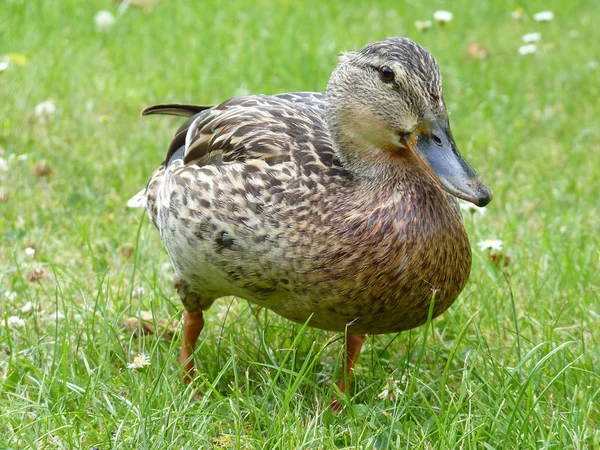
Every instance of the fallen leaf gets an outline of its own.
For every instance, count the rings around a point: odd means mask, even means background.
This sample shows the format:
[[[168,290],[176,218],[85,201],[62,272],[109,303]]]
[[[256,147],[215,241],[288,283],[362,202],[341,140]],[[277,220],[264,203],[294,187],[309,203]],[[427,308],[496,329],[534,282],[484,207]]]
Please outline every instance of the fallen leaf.
[[[41,161],[41,162],[34,164],[31,166],[31,170],[33,174],[39,177],[45,177],[49,176],[54,172],[54,168],[51,166],[45,161]]]
[[[473,43],[468,44],[465,52],[467,57],[473,59],[478,59],[482,60],[487,58],[489,56],[489,52],[487,48],[476,42],[471,42]]]
[[[135,247],[132,243],[128,243],[128,242],[121,245],[117,248],[117,253],[124,258],[129,259],[134,255],[135,251]]]
[[[124,320],[123,325],[124,329],[134,332],[137,338],[140,331],[142,336],[146,335],[155,334],[159,335],[166,340],[172,340],[174,336],[178,332],[179,322],[171,319],[159,319],[155,321],[151,311],[141,311],[139,317],[131,317]]]
[[[38,268],[33,271],[26,274],[25,275],[25,279],[26,279],[31,282],[41,281],[47,277],[47,274],[45,270],[41,268]]]

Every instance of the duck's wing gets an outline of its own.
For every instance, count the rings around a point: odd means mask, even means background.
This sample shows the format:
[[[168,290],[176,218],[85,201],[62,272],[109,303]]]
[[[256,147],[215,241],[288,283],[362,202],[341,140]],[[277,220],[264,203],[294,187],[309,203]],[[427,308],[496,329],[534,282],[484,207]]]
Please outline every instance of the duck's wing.
[[[324,112],[321,106],[325,99],[311,93],[306,95],[290,94],[284,96],[272,96],[256,95],[237,97],[226,101],[212,108],[172,105],[154,108],[151,113],[159,113],[159,110],[172,112],[176,110],[188,114],[198,111],[183,124],[176,133],[169,147],[165,163],[169,163],[175,154],[182,158],[185,165],[192,164],[200,166],[229,164],[251,160],[263,160],[268,166],[284,162],[294,160],[301,171],[324,171],[327,167],[340,166],[334,154],[329,133],[324,120]]]
[[[271,165],[290,160],[294,151],[301,149],[300,142],[311,142],[315,148],[323,146],[330,147],[329,135],[325,125],[322,111],[303,104],[274,96],[251,95],[231,99],[209,110],[199,113],[186,129],[185,141],[184,164],[194,163],[198,165],[225,164],[244,161],[250,159],[260,159]]]
[[[286,93],[275,95],[275,97],[289,101],[293,103],[298,103],[303,105],[321,110],[325,109],[326,100],[326,96],[324,94],[315,92],[295,92],[291,93]]]
[[[250,120],[244,120],[245,127],[233,127],[238,138],[254,123],[256,127],[260,125],[260,121],[270,114],[269,109],[278,110],[282,113],[277,120],[289,121],[298,118],[315,115],[303,111],[304,107],[316,110],[318,116],[321,116],[325,108],[326,97],[323,93],[311,92],[294,92],[278,94],[272,96],[256,95],[237,97],[229,100],[217,106],[182,104],[161,104],[150,106],[142,111],[142,116],[153,115],[170,115],[191,117],[179,127],[169,147],[164,164],[168,163],[176,151],[184,145],[186,149],[186,162],[190,161],[188,147],[195,141],[195,146],[202,146],[206,155],[211,154],[213,142],[209,142],[207,147],[207,139],[188,139],[189,130],[193,127],[197,131],[199,125],[211,125],[211,135],[217,135],[224,130],[212,127],[214,121],[218,122],[223,113],[215,114],[216,111],[228,111],[227,118],[235,120],[238,114],[248,113]],[[292,111],[293,107],[286,102],[301,106],[300,111]],[[238,149],[233,151],[239,157],[245,154]],[[223,136],[216,136],[218,141],[224,143]],[[271,120],[267,121],[272,125],[277,125]],[[283,111],[286,105],[288,111]],[[211,164],[205,160],[204,164]],[[217,156],[216,152],[211,156]],[[274,127],[280,131],[279,127]]]

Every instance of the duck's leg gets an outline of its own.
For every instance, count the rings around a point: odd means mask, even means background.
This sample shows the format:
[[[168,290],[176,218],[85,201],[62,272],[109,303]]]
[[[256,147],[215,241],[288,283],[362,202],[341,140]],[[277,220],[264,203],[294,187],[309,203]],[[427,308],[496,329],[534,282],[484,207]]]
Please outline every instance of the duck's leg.
[[[340,391],[344,394],[348,392],[352,377],[354,365],[359,357],[362,346],[365,339],[366,335],[362,334],[348,334],[346,337],[346,351],[344,368],[344,372],[338,379],[336,383]],[[335,412],[339,412],[341,409],[341,405],[337,399],[333,398],[330,403],[330,407]]]
[[[183,333],[181,341],[181,349],[179,363],[184,367],[182,372],[185,385],[189,384],[192,380],[194,376],[194,363],[193,354],[197,339],[204,326],[203,313],[191,313],[187,311],[184,311],[183,318]]]
[[[192,291],[189,284],[176,274],[174,281],[174,286],[180,298],[184,307],[183,320],[183,332],[181,340],[181,347],[179,363],[182,367],[182,372],[184,383],[188,384],[194,379],[194,362],[193,355],[198,337],[204,326],[203,311],[207,309],[211,305],[214,300],[208,301],[203,297]]]

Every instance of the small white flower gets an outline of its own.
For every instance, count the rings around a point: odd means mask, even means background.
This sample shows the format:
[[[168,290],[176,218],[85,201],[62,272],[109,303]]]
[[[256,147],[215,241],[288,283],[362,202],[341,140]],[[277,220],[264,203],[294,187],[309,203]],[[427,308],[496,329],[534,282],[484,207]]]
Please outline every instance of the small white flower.
[[[33,308],[33,306],[32,302],[28,302],[20,309],[22,313],[26,314],[30,312]]]
[[[528,33],[522,36],[522,40],[525,44],[529,44],[531,43],[540,41],[541,37],[541,33],[537,32],[532,32],[534,33]]]
[[[403,392],[399,387],[399,382],[390,377],[387,381],[378,397],[382,399],[388,399],[392,400],[397,398]]]
[[[554,13],[551,11],[544,11],[536,13],[532,16],[535,21],[542,22],[552,21],[554,18]]]
[[[9,301],[12,301],[16,300],[17,296],[17,293],[13,291],[6,291],[5,290],[4,295]]]
[[[8,325],[9,327],[14,329],[15,328],[21,328],[25,326],[25,321],[19,317],[17,316],[11,316],[7,318]]]
[[[61,311],[57,310],[53,313],[48,313],[45,317],[45,319],[51,322],[56,322],[64,320],[65,316]]]
[[[484,240],[477,243],[481,251],[489,249],[492,250],[501,251],[503,247],[503,241],[495,239],[487,239],[489,240]]]
[[[459,205],[461,210],[465,212],[468,212],[472,214],[477,213],[482,216],[485,215],[486,211],[485,207],[479,207],[473,203],[462,200],[459,199]]]
[[[26,256],[32,258],[35,254],[36,250],[35,249],[31,247],[29,247],[25,248],[25,252],[24,250]]]
[[[417,20],[414,24],[418,31],[424,31],[432,27],[432,21],[430,20],[420,21],[422,20]]]
[[[1,57],[0,58],[0,72],[2,72],[6,70],[9,67],[10,63],[10,57],[8,56],[3,56]]]
[[[144,295],[145,291],[144,287],[140,286],[135,288],[132,290],[132,296],[135,298],[139,298]]]
[[[453,14],[451,12],[442,10],[439,10],[434,12],[433,17],[434,20],[440,23],[446,23],[450,22],[453,18]]]
[[[132,362],[127,365],[128,370],[129,369],[139,369],[144,367],[150,365],[150,360],[147,354],[138,354],[138,355],[134,357]]]
[[[55,113],[56,109],[55,105],[50,101],[46,101],[38,104],[35,108],[35,115],[42,120],[43,120],[47,117],[52,115]]]
[[[519,46],[518,53],[521,55],[527,55],[535,53],[537,50],[537,46],[534,44],[527,44],[520,47]]]
[[[160,265],[160,269],[162,273],[166,276],[172,276],[173,272],[174,272],[172,264],[169,262],[165,262]]]
[[[522,8],[517,8],[511,12],[511,15],[514,20],[523,20],[524,16],[524,12]]]
[[[1,157],[0,158],[0,171],[1,171],[5,172],[9,170],[8,161],[5,159]]]
[[[116,20],[111,11],[101,10],[94,17],[94,23],[98,31],[105,31],[111,28],[114,24]]]

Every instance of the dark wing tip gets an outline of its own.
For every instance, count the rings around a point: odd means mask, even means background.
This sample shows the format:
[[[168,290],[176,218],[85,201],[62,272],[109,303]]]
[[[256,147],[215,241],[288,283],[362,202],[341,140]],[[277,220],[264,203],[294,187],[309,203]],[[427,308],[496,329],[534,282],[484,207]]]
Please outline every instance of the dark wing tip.
[[[212,106],[181,104],[158,104],[146,108],[141,112],[141,116],[156,115],[172,115],[177,116],[190,117],[205,110],[212,108]]]

